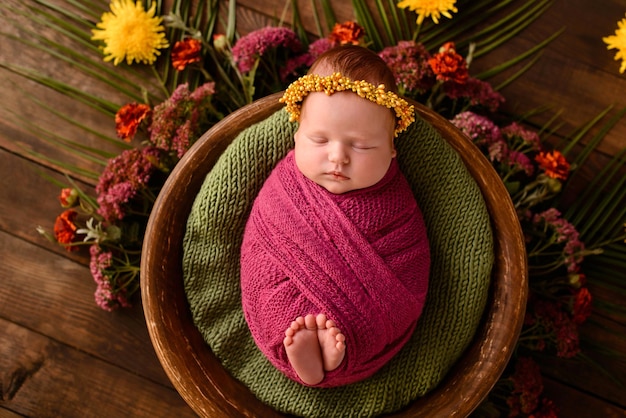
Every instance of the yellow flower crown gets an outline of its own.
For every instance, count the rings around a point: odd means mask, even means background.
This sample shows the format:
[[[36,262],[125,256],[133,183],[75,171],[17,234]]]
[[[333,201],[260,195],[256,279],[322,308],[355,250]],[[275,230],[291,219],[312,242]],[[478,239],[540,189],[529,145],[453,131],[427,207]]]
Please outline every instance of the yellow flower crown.
[[[322,76],[315,74],[309,74],[301,77],[289,85],[284,94],[279,100],[286,105],[285,109],[290,115],[290,122],[299,120],[303,100],[310,92],[324,92],[328,95],[342,91],[351,91],[372,102],[394,110],[396,117],[396,123],[395,136],[407,129],[415,119],[413,106],[393,92],[385,90],[385,85],[381,84],[377,87],[370,83],[363,80],[354,81],[336,72],[329,76]]]

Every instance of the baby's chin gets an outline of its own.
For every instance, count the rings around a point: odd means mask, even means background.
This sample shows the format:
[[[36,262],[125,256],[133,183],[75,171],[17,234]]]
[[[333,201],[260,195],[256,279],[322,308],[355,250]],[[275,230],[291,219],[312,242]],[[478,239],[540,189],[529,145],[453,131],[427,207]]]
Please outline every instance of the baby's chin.
[[[321,182],[316,182],[317,184],[329,192],[337,195],[349,192],[357,188],[351,187],[347,184],[339,182],[319,181]]]
[[[366,188],[370,186],[359,186],[352,184],[348,179],[343,181],[315,181],[317,184],[329,192],[333,194],[338,195]]]

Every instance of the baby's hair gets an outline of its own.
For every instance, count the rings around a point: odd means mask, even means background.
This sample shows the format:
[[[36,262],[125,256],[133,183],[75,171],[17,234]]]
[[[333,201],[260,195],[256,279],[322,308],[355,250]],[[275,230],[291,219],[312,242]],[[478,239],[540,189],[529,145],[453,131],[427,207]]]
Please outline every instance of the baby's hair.
[[[374,52],[367,48],[356,45],[346,45],[333,48],[320,55],[308,71],[309,74],[317,74],[325,76],[337,72],[353,80],[364,80],[376,86],[384,83],[386,91],[398,92],[393,73],[384,61]]]
[[[399,96],[393,73],[383,60],[372,51],[363,47],[352,45],[335,47],[319,56],[307,74],[292,82],[278,102],[286,104],[285,109],[290,115],[290,121],[298,121],[306,98],[310,92],[324,92],[328,95],[338,92],[351,91],[363,98],[389,109],[391,115],[395,120],[394,137],[405,130],[415,119],[413,106]]]

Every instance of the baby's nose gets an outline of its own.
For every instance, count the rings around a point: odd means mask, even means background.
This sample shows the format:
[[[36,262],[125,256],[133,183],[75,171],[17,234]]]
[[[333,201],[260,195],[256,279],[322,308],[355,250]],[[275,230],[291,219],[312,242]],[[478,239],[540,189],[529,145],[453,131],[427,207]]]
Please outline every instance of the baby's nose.
[[[333,144],[329,150],[329,161],[336,164],[348,164],[348,154],[346,148],[341,144]]]

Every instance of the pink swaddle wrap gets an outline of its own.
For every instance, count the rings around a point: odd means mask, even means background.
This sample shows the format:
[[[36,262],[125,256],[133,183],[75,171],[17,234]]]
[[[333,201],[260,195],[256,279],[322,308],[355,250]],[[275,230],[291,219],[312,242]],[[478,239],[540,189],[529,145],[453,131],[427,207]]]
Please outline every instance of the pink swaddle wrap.
[[[276,167],[263,186],[255,201],[244,232],[241,254],[241,284],[243,311],[256,344],[273,365],[293,380],[301,382],[289,363],[283,344],[284,332],[296,317],[321,313],[334,320],[346,339],[346,355],[340,366],[327,374],[318,387],[329,387],[349,384],[371,376],[394,356],[410,338],[424,306],[427,291],[430,257],[426,231],[422,216],[408,184],[394,159],[384,178],[375,186],[338,195],[332,194],[300,173],[292,151]]]

